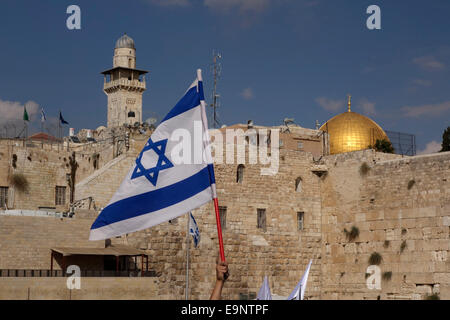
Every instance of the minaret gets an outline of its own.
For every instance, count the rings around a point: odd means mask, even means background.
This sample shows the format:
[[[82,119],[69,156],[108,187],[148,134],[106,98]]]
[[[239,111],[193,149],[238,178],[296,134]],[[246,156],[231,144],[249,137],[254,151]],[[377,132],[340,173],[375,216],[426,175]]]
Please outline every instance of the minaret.
[[[146,88],[146,82],[145,75],[147,71],[136,69],[136,51],[133,39],[125,34],[117,40],[114,51],[113,64],[113,68],[102,72],[104,76],[104,85],[103,90],[108,98],[107,123],[107,127],[115,127],[127,124],[142,123],[142,95]]]

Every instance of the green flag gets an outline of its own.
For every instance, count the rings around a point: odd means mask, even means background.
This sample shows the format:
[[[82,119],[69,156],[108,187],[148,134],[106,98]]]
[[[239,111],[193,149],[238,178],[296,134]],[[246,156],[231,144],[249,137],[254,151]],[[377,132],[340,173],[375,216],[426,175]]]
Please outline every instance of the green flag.
[[[29,121],[29,117],[25,106],[24,105],[24,109],[23,120],[25,121]]]

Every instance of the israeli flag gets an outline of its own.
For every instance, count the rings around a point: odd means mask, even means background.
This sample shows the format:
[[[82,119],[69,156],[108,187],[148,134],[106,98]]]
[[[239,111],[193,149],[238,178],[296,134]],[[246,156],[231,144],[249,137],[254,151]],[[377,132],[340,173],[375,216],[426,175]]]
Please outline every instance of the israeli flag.
[[[272,298],[269,285],[268,277],[266,276],[265,275],[263,283],[259,291],[256,299],[259,300],[272,300]]]
[[[41,108],[41,122],[45,122],[46,120],[46,116],[43,108]]]
[[[307,282],[311,265],[312,264],[312,260],[311,259],[301,279],[292,292],[287,299],[288,300],[303,300],[306,289]]]
[[[145,229],[178,217],[216,198],[216,190],[213,164],[211,155],[202,79],[201,70],[197,70],[197,78],[192,84],[181,99],[162,121],[150,137],[120,186],[108,204],[101,212],[91,227],[90,240],[102,240]],[[193,144],[189,139],[193,137]]]
[[[196,222],[193,215],[192,216],[192,212],[190,212],[189,215],[189,234],[192,235],[194,243],[194,246],[197,247],[200,241],[200,234],[197,223]]]

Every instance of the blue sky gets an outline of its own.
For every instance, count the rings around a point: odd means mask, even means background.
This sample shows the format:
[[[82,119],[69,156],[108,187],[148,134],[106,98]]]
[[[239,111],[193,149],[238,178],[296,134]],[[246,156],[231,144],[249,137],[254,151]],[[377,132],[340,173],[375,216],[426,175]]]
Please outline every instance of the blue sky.
[[[221,95],[220,120],[222,124],[244,123],[251,119],[259,125],[278,125],[287,117],[294,118],[296,123],[304,127],[314,128],[317,119],[321,124],[336,114],[346,111],[346,94],[353,94],[352,110],[369,116],[387,130],[416,134],[417,149],[432,151],[441,143],[443,130],[450,125],[450,24],[448,20],[450,2],[443,0],[424,1],[400,0],[395,1],[333,0],[219,0],[39,1],[3,0],[0,5],[0,132],[5,133],[4,124],[21,117],[24,103],[28,102],[35,130],[39,127],[38,109],[43,105],[48,117],[56,117],[60,109],[64,117],[76,131],[82,128],[95,128],[106,123],[106,97],[102,90],[103,78],[100,72],[111,67],[115,41],[125,32],[135,40],[137,51],[137,68],[150,70],[143,105],[144,119],[156,115],[161,119],[182,95],[194,78],[196,68],[203,68],[206,96],[210,103],[212,77],[210,66],[214,49],[222,54],[222,73],[218,86]],[[81,30],[67,30],[66,25],[66,7],[76,3],[81,9]],[[381,8],[381,30],[368,30],[366,8],[374,3]]]

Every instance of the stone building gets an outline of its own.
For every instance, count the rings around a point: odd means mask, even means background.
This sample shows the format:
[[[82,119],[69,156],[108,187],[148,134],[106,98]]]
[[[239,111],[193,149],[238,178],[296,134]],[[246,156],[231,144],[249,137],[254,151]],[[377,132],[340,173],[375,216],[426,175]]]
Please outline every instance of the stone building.
[[[423,299],[433,294],[443,299],[450,299],[450,152],[410,157],[376,152],[366,147],[367,142],[361,138],[361,147],[356,151],[333,151],[335,135],[331,129],[326,132],[293,125],[262,127],[250,123],[225,127],[218,131],[242,130],[246,156],[240,160],[235,152],[231,163],[216,160],[215,171],[226,259],[230,266],[230,277],[223,290],[224,299],[253,299],[261,286],[264,276],[268,276],[272,293],[287,297],[302,275],[310,259],[313,261],[306,291],[307,299]],[[93,133],[94,141],[37,141],[10,139],[0,139],[0,219],[0,299],[45,299],[185,299],[186,250],[190,239],[186,235],[186,215],[151,228],[105,241],[88,241],[89,230],[98,213],[109,201],[152,132],[136,115],[143,108],[133,109],[137,126],[127,121],[128,103],[112,105],[108,97],[108,127],[97,128]],[[193,211],[201,233],[199,248],[190,247],[190,299],[207,299],[213,287],[218,243],[213,203],[209,203]],[[279,129],[279,162],[276,175],[261,175],[261,169],[269,165],[249,162],[250,147],[266,148],[257,137],[247,134],[250,130]],[[125,70],[133,72],[135,77],[134,45],[128,36],[120,39],[116,45],[113,81],[123,81],[115,78]],[[35,270],[62,270],[68,263],[79,264],[83,272],[98,271],[104,275],[82,277],[81,290],[67,290],[65,277],[50,277]],[[130,277],[106,276],[111,269],[110,251],[114,248],[130,248],[148,257],[149,273],[141,273],[146,266],[144,256],[115,259],[121,271],[135,270],[139,272]],[[343,121],[340,133],[354,137],[356,132],[370,132],[374,121],[357,122],[355,114],[347,123]],[[50,258],[53,251],[70,253],[83,252],[91,254],[63,262],[61,256]],[[125,97],[128,93],[121,84],[113,94]],[[270,146],[276,142],[273,134],[268,141]],[[223,140],[224,146],[236,143]]]
[[[145,75],[148,71],[136,69],[136,50],[134,42],[130,37],[125,34],[117,40],[114,51],[113,64],[113,68],[103,71],[104,79],[104,91],[108,98],[107,111],[107,126],[110,127],[120,126],[126,124],[142,123],[142,95],[146,88],[146,82]]]

